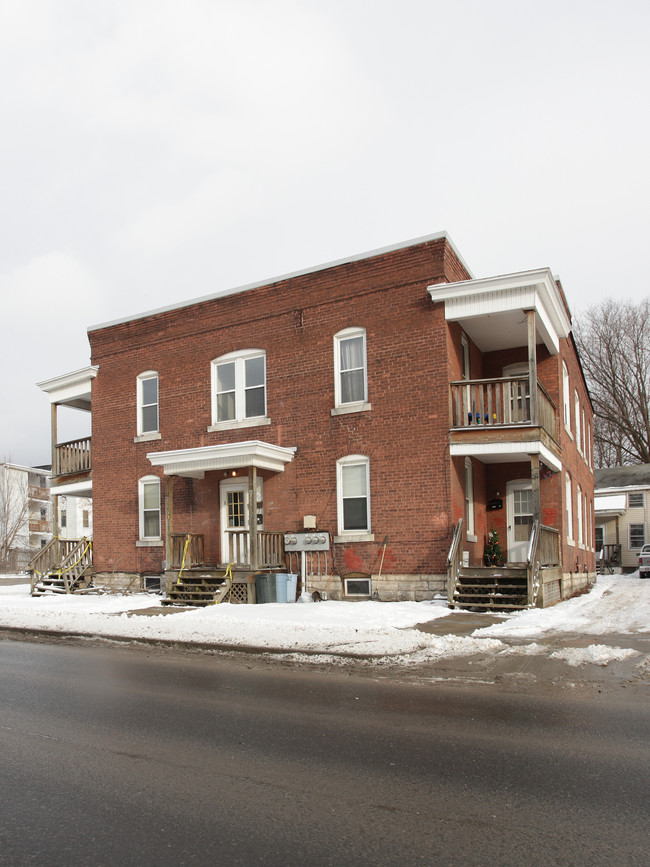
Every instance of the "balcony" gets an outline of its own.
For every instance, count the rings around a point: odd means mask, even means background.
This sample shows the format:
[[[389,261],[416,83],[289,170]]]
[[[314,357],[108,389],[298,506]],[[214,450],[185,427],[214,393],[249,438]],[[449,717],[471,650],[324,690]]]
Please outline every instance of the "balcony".
[[[55,478],[83,474],[89,474],[92,468],[91,451],[91,437],[85,437],[56,445],[54,449],[52,474]]]
[[[540,427],[556,442],[556,407],[541,384],[537,382],[537,411],[535,415],[531,407],[529,380],[527,376],[517,376],[490,379],[466,380],[451,383],[452,413],[452,429],[489,429],[511,427]]]

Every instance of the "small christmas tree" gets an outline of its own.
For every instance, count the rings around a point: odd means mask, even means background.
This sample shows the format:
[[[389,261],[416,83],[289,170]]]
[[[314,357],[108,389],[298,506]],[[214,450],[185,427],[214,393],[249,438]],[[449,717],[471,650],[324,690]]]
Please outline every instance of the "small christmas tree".
[[[500,566],[504,564],[503,554],[500,543],[498,532],[492,529],[488,533],[488,537],[485,545],[483,561],[486,566]]]

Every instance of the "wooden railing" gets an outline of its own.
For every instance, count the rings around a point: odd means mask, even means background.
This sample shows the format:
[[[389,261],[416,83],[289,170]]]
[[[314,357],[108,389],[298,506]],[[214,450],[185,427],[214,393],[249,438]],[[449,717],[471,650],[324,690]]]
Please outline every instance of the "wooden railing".
[[[46,533],[51,532],[52,528],[50,522],[45,519],[29,519],[29,531],[33,533]]]
[[[540,559],[541,566],[556,566],[561,564],[560,535],[559,530],[544,525],[540,525],[540,539],[538,548]]]
[[[534,607],[538,604],[542,581],[541,568],[547,566],[556,566],[561,564],[560,539],[560,534],[558,530],[542,525],[539,521],[535,521],[532,526],[527,555],[527,561],[528,605]]]
[[[252,568],[275,568],[284,566],[284,533],[275,531],[257,531],[257,558],[252,558],[250,534],[248,530],[242,529],[230,529],[225,532],[228,540],[228,549],[227,554],[228,562],[240,565],[246,565]]]
[[[452,533],[452,539],[447,559],[447,582],[448,602],[452,603],[458,575],[461,567],[462,559],[463,525],[462,517],[455,526]]]
[[[204,537],[202,534],[180,533],[171,533],[172,549],[172,556],[171,569],[188,569],[197,566],[202,566],[205,564],[204,553]]]
[[[450,383],[452,400],[452,427],[456,428],[524,425],[531,426],[541,426],[552,438],[556,439],[556,407],[541,384],[537,382],[537,418],[532,418],[528,375],[488,379],[455,381]]]
[[[44,576],[54,571],[60,571],[65,582],[67,592],[76,578],[80,576],[84,570],[92,566],[92,544],[90,539],[61,539],[57,537],[53,537],[48,544],[38,551],[28,565],[32,593],[36,583]]]
[[[49,500],[50,496],[50,490],[46,487],[36,486],[30,485],[28,491],[28,495],[30,499],[37,500]]]
[[[53,473],[55,477],[90,471],[92,466],[91,453],[91,437],[84,438],[70,441],[56,445],[54,450]]]

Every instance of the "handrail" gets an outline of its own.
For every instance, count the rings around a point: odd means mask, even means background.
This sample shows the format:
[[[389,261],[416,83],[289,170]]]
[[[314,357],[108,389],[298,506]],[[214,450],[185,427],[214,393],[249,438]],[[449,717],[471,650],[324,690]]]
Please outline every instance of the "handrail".
[[[540,521],[534,521],[531,530],[527,554],[526,568],[527,572],[527,587],[528,605],[531,607],[536,607],[540,586],[540,572],[541,564],[538,555],[538,549],[540,534]]]
[[[452,538],[449,551],[447,558],[447,584],[448,602],[452,603],[462,556],[461,552],[463,533],[463,518],[460,518],[454,527],[452,533]]]

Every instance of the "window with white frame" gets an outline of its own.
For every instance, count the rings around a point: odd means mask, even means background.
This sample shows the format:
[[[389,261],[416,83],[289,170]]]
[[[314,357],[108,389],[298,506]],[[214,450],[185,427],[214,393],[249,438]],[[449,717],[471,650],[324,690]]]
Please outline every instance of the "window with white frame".
[[[344,407],[358,409],[364,408],[367,401],[366,333],[364,328],[348,328],[337,333],[334,337],[335,387],[335,408]]]
[[[154,371],[147,371],[137,376],[137,432],[138,436],[157,433],[159,429],[159,382],[158,373]]]
[[[474,523],[474,501],[473,478],[473,467],[471,458],[467,457],[465,459],[465,507],[466,535],[474,540],[474,534],[475,530]]]
[[[568,370],[565,362],[562,362],[563,388],[563,403],[564,425],[570,433],[571,425],[570,387]]]
[[[577,487],[577,520],[578,542],[580,545],[584,544],[584,525],[583,520],[584,516],[583,493],[579,484]]]
[[[645,524],[641,523],[639,524],[631,524],[628,526],[629,538],[629,549],[633,550],[641,548],[645,543]]]
[[[351,455],[340,459],[337,463],[338,530],[339,536],[366,534],[371,533],[370,504],[369,464],[369,459],[362,455]]]
[[[577,390],[574,395],[575,417],[575,440],[578,451],[582,452],[581,427],[580,402]]]
[[[212,425],[227,426],[267,423],[266,412],[266,353],[262,350],[251,349],[227,354],[212,361],[211,369],[212,387]]]
[[[567,471],[565,478],[565,504],[567,528],[567,539],[572,542],[573,540],[573,521],[572,498],[572,486],[570,474]]]
[[[644,508],[644,492],[628,492],[628,508]]]
[[[160,481],[158,477],[148,476],[140,479],[138,484],[139,492],[139,536],[141,541],[157,541],[161,539],[161,515],[160,492]]]

